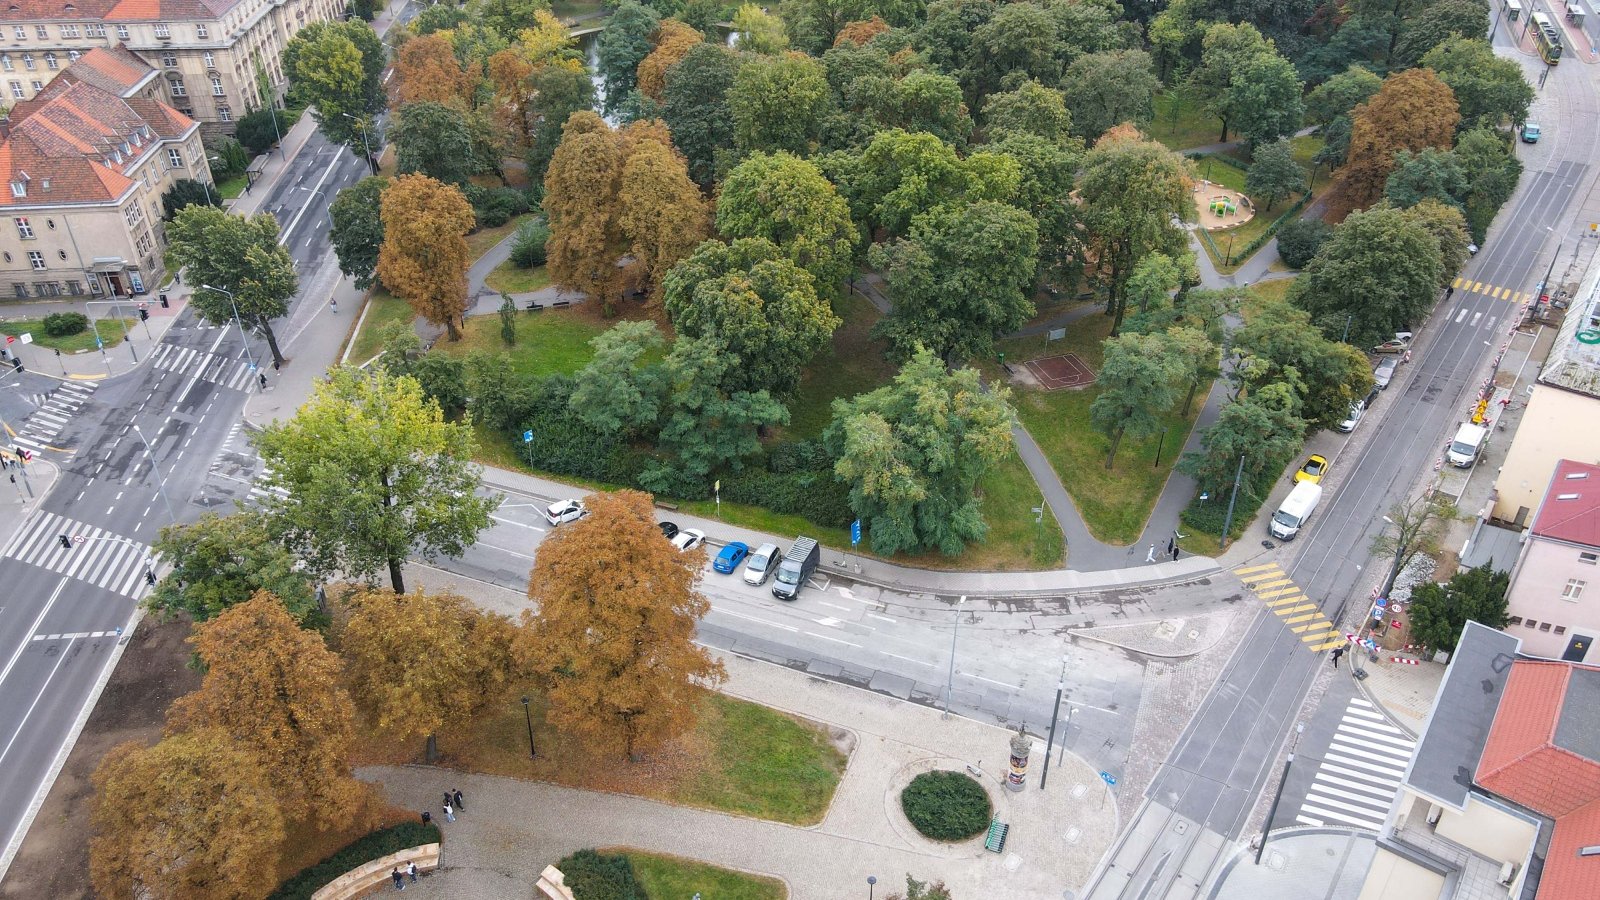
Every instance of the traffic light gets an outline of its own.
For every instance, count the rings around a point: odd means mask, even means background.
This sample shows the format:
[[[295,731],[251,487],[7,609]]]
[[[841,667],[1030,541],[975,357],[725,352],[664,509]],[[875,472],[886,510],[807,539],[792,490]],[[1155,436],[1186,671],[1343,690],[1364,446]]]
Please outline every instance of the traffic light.
[[[13,366],[16,371],[20,373],[24,370],[23,364],[19,358],[13,356],[11,360]]]
[[[159,301],[162,308],[169,308],[170,305],[168,295],[164,293],[159,295]]]
[[[141,307],[138,311],[141,321],[147,321],[149,317],[148,309]]]

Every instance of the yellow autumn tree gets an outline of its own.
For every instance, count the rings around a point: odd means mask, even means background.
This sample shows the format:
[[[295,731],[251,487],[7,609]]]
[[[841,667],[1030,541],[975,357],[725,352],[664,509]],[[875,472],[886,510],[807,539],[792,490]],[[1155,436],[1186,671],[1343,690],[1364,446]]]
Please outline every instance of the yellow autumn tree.
[[[667,70],[686,55],[693,48],[704,40],[704,36],[697,30],[675,19],[663,19],[653,38],[654,49],[640,62],[637,72],[638,87],[641,93],[659,103],[663,103]]]
[[[190,640],[207,669],[201,688],[175,701],[168,714],[167,734],[205,728],[221,729],[238,746],[248,748],[274,776],[273,785],[281,811],[296,820],[317,819],[319,825],[348,826],[364,804],[367,788],[350,774],[350,754],[354,739],[354,710],[351,698],[341,686],[341,663],[317,632],[302,629],[278,599],[264,591],[197,626]]]
[[[403,105],[420,101],[432,101],[465,110],[470,108],[475,79],[461,66],[447,33],[434,33],[409,39],[400,48],[395,57],[393,74],[399,103]]]
[[[429,760],[436,754],[436,735],[441,729],[458,727],[501,698],[511,674],[510,647],[515,627],[506,617],[482,612],[458,594],[415,592],[404,594],[375,589],[355,592],[339,601],[335,635],[355,700],[374,726],[400,738],[426,737]]]
[[[623,168],[618,201],[620,231],[629,242],[630,254],[634,260],[627,273],[630,282],[641,287],[653,287],[680,260],[691,254],[709,235],[709,211],[700,191],[688,175],[686,161],[668,144],[653,140],[641,140],[636,143]]]
[[[203,728],[166,737],[152,747],[129,741],[110,750],[94,773],[90,875],[96,896],[116,900],[156,898],[254,900],[273,890],[286,827],[267,774],[255,755],[237,747],[222,729]]]
[[[721,665],[693,641],[697,624],[710,607],[698,588],[705,560],[703,550],[681,553],[661,536],[652,512],[652,497],[636,490],[588,496],[589,515],[556,531],[541,544],[529,580],[528,594],[539,612],[525,611],[514,653],[521,666],[543,676],[547,683],[548,722],[572,733],[595,751],[637,758],[692,728],[704,685],[719,683],[726,676]]]
[[[385,235],[379,253],[377,274],[389,291],[407,301],[416,313],[437,325],[445,325],[450,341],[460,340],[459,323],[468,306],[467,286],[468,248],[463,236],[475,225],[474,212],[460,189],[421,174],[399,175],[381,194],[380,215]]]

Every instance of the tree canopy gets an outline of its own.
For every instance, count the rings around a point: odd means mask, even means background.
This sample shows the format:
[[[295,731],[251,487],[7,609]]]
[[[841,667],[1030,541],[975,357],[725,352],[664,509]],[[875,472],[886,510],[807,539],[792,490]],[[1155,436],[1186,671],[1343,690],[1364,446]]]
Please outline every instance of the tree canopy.
[[[1492,629],[1505,629],[1508,624],[1508,605],[1509,573],[1482,566],[1459,571],[1445,584],[1426,581],[1414,587],[1407,613],[1413,640],[1429,650],[1450,652],[1455,649],[1467,622],[1474,621]]]
[[[272,593],[296,620],[304,621],[316,608],[310,579],[298,569],[298,560],[282,545],[274,541],[261,514],[243,511],[226,516],[209,513],[193,523],[167,525],[153,546],[171,568],[145,600],[145,605],[166,615],[185,614],[197,622],[206,621],[264,591]]]
[[[1352,214],[1341,224],[1290,289],[1289,300],[1309,312],[1315,322],[1329,333],[1342,332],[1348,321],[1350,339],[1358,345],[1378,342],[1398,331],[1409,330],[1432,306],[1443,268],[1438,239],[1398,209],[1381,206]]]
[[[167,238],[174,261],[186,270],[191,283],[202,287],[191,295],[193,307],[204,320],[213,324],[227,324],[236,315],[263,334],[277,364],[285,362],[270,321],[288,313],[288,302],[298,291],[297,271],[287,249],[278,243],[278,224],[272,213],[258,213],[250,217],[234,216],[215,206],[189,206],[180,211],[167,228]]]
[[[783,250],[792,260],[815,276],[818,291],[825,297],[835,296],[841,284],[849,277],[857,231],[850,218],[848,205],[813,163],[788,153],[753,153],[727,175],[717,204],[716,228],[729,238],[764,238]]]
[[[446,328],[450,341],[460,339],[459,323],[468,307],[467,285],[468,251],[464,236],[476,225],[472,208],[458,188],[420,173],[397,176],[381,193],[380,215],[384,235],[378,256],[377,275],[390,292],[406,300],[417,314]]]
[[[352,278],[356,287],[365,290],[373,285],[384,235],[381,213],[381,195],[390,183],[388,178],[373,175],[337,192],[329,209],[330,221],[329,238],[339,262],[340,270]]]
[[[1340,190],[1351,203],[1359,208],[1377,200],[1394,168],[1396,152],[1402,150],[1417,152],[1430,147],[1442,150],[1449,150],[1460,115],[1457,102],[1452,90],[1429,69],[1410,69],[1389,76],[1379,91],[1353,112],[1346,162],[1337,172]]]

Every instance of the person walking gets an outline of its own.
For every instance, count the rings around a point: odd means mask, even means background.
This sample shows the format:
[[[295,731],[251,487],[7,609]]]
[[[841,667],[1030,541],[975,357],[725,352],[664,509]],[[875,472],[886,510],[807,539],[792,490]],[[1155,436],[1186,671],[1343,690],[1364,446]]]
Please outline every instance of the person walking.
[[[391,869],[391,876],[396,890],[404,891],[405,887],[403,877],[398,867]]]
[[[408,864],[407,870],[407,874],[411,883],[417,883],[418,877],[418,868],[414,860]]]
[[[455,822],[454,810],[450,803],[446,802],[443,806],[443,810],[445,814],[446,822],[451,823]]]
[[[1330,656],[1333,668],[1338,669],[1339,667],[1339,661],[1345,651],[1345,647],[1338,647],[1333,650]]]
[[[453,804],[456,809],[464,811],[463,793],[458,790],[453,790]]]
[[[425,810],[421,812],[422,825],[428,826],[431,822],[431,812]]]

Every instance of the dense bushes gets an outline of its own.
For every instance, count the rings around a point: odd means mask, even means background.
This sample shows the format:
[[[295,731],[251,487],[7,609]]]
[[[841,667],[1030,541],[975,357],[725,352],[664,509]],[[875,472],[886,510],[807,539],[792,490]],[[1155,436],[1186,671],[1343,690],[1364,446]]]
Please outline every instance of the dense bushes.
[[[517,230],[510,257],[511,263],[520,268],[529,269],[544,265],[547,259],[546,244],[550,235],[550,230],[543,218],[525,221]]]
[[[1231,483],[1224,490],[1212,492],[1207,500],[1200,500],[1197,493],[1180,515],[1181,522],[1191,529],[1221,539],[1232,488]],[[1283,464],[1268,466],[1256,483],[1241,482],[1233,511],[1230,539],[1236,539],[1258,511],[1270,492],[1274,478],[1281,472]]]
[[[530,212],[532,200],[527,192],[508,187],[490,188],[469,184],[464,189],[464,194],[473,208],[478,228],[500,227],[514,217]]]
[[[798,515],[825,527],[844,527],[853,520],[854,514],[849,504],[849,487],[837,480],[833,472],[834,460],[817,440],[777,445],[773,450],[764,469],[752,467],[722,478],[722,499],[762,507],[774,512]]]
[[[84,331],[89,325],[89,321],[85,314],[74,312],[56,313],[45,316],[42,323],[43,329],[47,335],[54,337],[64,337],[78,334]]]
[[[902,808],[909,821],[926,837],[943,841],[961,840],[984,831],[991,822],[992,804],[983,786],[967,774],[951,771],[930,771],[917,776],[901,793]]]
[[[648,894],[638,882],[631,862],[627,857],[619,855],[603,855],[591,850],[581,850],[557,862],[555,866],[564,875],[564,884],[571,890],[575,900],[649,900]]]
[[[1279,257],[1291,268],[1300,269],[1308,265],[1322,245],[1332,235],[1332,228],[1319,218],[1296,218],[1282,225],[1277,234]]]
[[[424,825],[419,822],[409,822],[374,831],[351,843],[320,862],[301,871],[284,882],[270,895],[269,900],[308,900],[319,889],[350,870],[371,861],[408,848],[439,842],[440,832],[436,825]]]
[[[238,122],[235,134],[237,141],[255,156],[269,151],[297,122],[302,112],[298,109],[283,109],[263,108],[254,111],[241,118]]]

